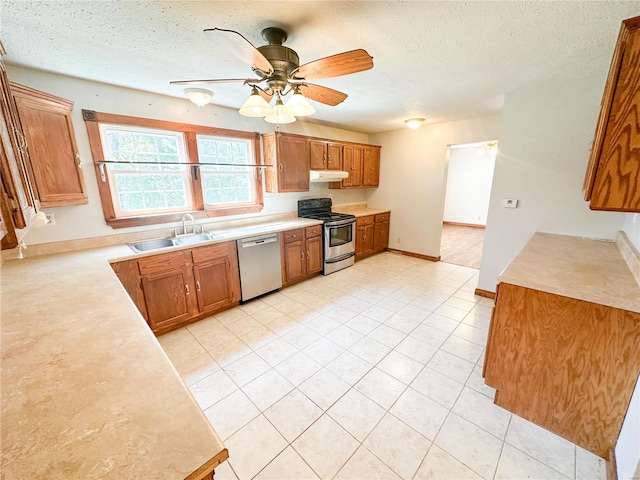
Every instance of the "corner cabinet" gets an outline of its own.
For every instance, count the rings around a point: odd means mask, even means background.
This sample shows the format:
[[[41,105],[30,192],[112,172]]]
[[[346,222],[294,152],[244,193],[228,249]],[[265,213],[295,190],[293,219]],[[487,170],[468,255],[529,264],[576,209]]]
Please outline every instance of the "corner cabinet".
[[[590,208],[596,210],[632,212],[640,212],[640,130],[638,126],[638,111],[640,107],[640,16],[623,21],[604,92],[603,99],[584,185],[585,199],[590,202]]]
[[[226,242],[186,250],[149,256],[138,259],[113,263],[112,267],[127,292],[153,332],[157,335],[173,330],[187,324],[238,304],[240,299],[240,288],[236,247],[235,242]]]
[[[282,252],[282,258],[283,286],[289,285],[305,279],[312,275],[319,273],[323,267],[322,234],[323,225],[315,226],[291,230],[283,232],[281,246]]]
[[[268,167],[265,172],[265,188],[267,192],[277,193],[288,192],[309,192],[309,174],[310,168],[309,163],[310,149],[308,137],[304,137],[277,132],[263,133],[264,162]]]
[[[28,156],[34,176],[41,207],[55,207],[86,204],[88,201],[80,157],[77,147],[71,116],[73,102],[17,84],[11,83],[11,90],[18,113],[19,120],[25,137]]]

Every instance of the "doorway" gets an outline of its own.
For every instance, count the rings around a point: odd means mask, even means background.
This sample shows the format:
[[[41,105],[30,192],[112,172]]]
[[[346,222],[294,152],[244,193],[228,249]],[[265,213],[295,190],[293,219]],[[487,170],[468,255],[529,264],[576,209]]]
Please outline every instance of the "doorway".
[[[448,151],[447,174],[440,253],[441,261],[478,269],[480,265],[484,240],[484,236],[497,150],[497,140],[466,144],[450,145]]]

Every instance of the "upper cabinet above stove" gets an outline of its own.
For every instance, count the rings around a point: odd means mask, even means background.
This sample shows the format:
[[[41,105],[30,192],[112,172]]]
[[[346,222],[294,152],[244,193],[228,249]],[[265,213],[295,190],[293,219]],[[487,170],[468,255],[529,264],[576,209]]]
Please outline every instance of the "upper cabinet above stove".
[[[602,210],[632,212],[640,212],[640,131],[638,127],[638,111],[640,107],[640,17],[636,17],[623,21],[606,85],[587,172],[584,185],[585,200],[590,201],[590,208],[594,210]]]
[[[277,132],[263,133],[264,163],[272,168],[265,169],[265,187],[267,192],[277,193],[286,192],[304,192],[309,191],[310,170],[339,170],[349,172],[349,177],[341,182],[330,182],[330,188],[363,188],[378,187],[380,167],[380,146],[338,141]]]

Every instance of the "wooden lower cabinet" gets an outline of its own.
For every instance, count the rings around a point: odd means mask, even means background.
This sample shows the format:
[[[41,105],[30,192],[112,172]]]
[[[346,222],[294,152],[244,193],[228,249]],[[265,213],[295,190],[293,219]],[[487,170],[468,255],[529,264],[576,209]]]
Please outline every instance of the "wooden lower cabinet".
[[[114,263],[112,267],[123,285],[155,334],[162,334],[199,319],[238,304],[240,299],[240,289],[236,247],[234,241],[146,257],[136,260]]]
[[[295,283],[318,273],[322,270],[323,266],[322,235],[322,225],[309,227],[286,231],[282,235],[282,243],[283,285]]]
[[[356,260],[364,258],[372,254],[382,252],[388,247],[389,237],[390,213],[386,213],[356,217]]]
[[[577,444],[607,460],[616,443],[640,369],[640,314],[600,304],[506,283],[499,283],[497,291],[496,302],[491,321],[483,372],[486,384],[496,389],[495,403],[500,406]]]

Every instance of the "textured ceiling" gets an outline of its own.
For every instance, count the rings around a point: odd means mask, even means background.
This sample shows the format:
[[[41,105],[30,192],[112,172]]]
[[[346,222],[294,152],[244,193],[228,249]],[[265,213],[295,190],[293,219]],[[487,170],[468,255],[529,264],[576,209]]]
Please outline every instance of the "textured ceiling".
[[[206,28],[219,27],[239,31],[256,46],[262,45],[261,29],[276,25],[290,33],[285,45],[298,52],[301,64],[344,51],[364,47],[374,58],[374,69],[357,74],[314,82],[346,93],[350,96],[336,108],[313,103],[317,111],[312,121],[368,133],[402,128],[404,119],[423,116],[430,123],[480,116],[499,112],[504,94],[517,88],[556,80],[561,81],[601,72],[608,68],[621,20],[640,14],[640,3],[599,1],[507,2],[291,1],[65,1],[53,2],[1,0],[1,38],[7,53],[5,62],[121,86],[182,97],[182,88],[170,86],[168,81],[198,78],[243,78],[251,76],[251,70],[201,31]],[[214,93],[213,103],[238,109],[249,93],[249,87],[238,84],[208,86]]]

